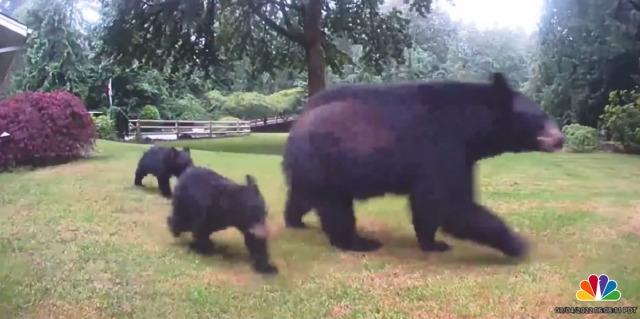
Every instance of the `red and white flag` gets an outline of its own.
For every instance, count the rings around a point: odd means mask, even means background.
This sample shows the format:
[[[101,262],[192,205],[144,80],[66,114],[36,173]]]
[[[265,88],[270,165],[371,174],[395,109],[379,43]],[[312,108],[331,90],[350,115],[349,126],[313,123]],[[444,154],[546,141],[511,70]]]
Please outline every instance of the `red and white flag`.
[[[110,77],[108,84],[107,85],[107,93],[109,101],[109,106],[111,107],[113,106],[112,99],[112,81]]]

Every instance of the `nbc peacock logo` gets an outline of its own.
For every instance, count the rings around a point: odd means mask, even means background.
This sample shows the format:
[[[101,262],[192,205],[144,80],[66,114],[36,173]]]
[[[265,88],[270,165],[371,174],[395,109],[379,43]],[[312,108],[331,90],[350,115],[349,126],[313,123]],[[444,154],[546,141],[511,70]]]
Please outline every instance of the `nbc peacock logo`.
[[[621,292],[617,288],[617,282],[614,280],[610,280],[606,274],[601,274],[599,277],[592,273],[588,278],[588,280],[581,281],[580,288],[576,293],[576,298],[581,301],[618,301],[621,297]]]

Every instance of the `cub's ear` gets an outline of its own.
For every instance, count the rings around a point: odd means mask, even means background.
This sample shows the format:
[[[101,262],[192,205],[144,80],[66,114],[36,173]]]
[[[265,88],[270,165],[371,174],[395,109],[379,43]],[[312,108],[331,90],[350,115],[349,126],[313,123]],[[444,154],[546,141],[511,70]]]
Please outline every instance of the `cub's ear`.
[[[251,175],[247,174],[245,177],[247,181],[247,188],[253,191],[258,191],[258,183],[256,182],[256,178]]]
[[[257,188],[256,178],[249,174],[247,174],[246,177],[246,183],[248,187],[253,188]]]

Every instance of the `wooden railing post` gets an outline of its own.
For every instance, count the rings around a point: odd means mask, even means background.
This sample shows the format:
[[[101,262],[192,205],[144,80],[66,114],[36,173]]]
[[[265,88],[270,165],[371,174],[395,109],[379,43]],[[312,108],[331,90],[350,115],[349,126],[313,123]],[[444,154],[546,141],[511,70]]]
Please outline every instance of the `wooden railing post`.
[[[141,141],[141,133],[140,120],[136,120],[136,126],[135,124],[136,134],[135,132],[136,137],[136,141],[139,142]]]
[[[176,136],[176,140],[179,140],[180,130],[179,132],[180,127],[179,124],[179,120],[176,120],[175,122]]]
[[[209,138],[213,138],[213,132],[212,125],[213,121],[209,121]]]

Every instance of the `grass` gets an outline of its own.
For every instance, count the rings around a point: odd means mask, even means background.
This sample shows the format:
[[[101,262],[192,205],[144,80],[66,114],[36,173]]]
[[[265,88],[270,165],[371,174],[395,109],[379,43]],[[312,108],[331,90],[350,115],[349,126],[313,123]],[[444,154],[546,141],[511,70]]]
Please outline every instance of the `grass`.
[[[206,139],[196,139],[172,141],[165,141],[157,143],[161,145],[179,147],[189,147],[192,149],[208,151],[255,154],[262,154],[279,155],[283,154],[284,146],[287,137],[287,133],[253,133],[247,136],[237,137]]]
[[[154,178],[145,179],[146,190],[132,186],[135,163],[146,146],[99,141],[99,156],[74,163],[37,170],[0,175],[0,317],[9,319],[170,318],[178,319],[217,318],[552,318],[554,306],[604,306],[600,304],[576,302],[575,295],[581,281],[593,273],[605,273],[617,281],[623,299],[605,305],[640,306],[640,264],[637,259],[640,246],[640,167],[638,157],[607,154],[544,154],[506,155],[480,163],[478,176],[481,200],[537,244],[530,260],[519,264],[508,263],[498,252],[466,242],[447,239],[453,246],[452,253],[426,255],[418,251],[404,199],[392,196],[357,204],[358,229],[385,241],[384,249],[372,254],[341,253],[331,248],[317,228],[316,216],[306,217],[315,228],[308,231],[285,230],[282,221],[285,188],[279,167],[281,156],[192,151],[195,161],[241,182],[245,173],[255,174],[270,208],[270,226],[273,230],[272,255],[282,274],[274,278],[265,278],[251,272],[240,235],[233,229],[214,234],[213,239],[236,252],[236,257],[200,257],[189,252],[185,246],[186,239],[174,240],[166,229],[165,220],[170,211],[170,202],[158,195]],[[207,145],[234,150],[248,150],[251,145],[233,147],[221,140]],[[638,315],[590,315],[585,318],[632,318]],[[262,136],[244,139],[249,145]]]

